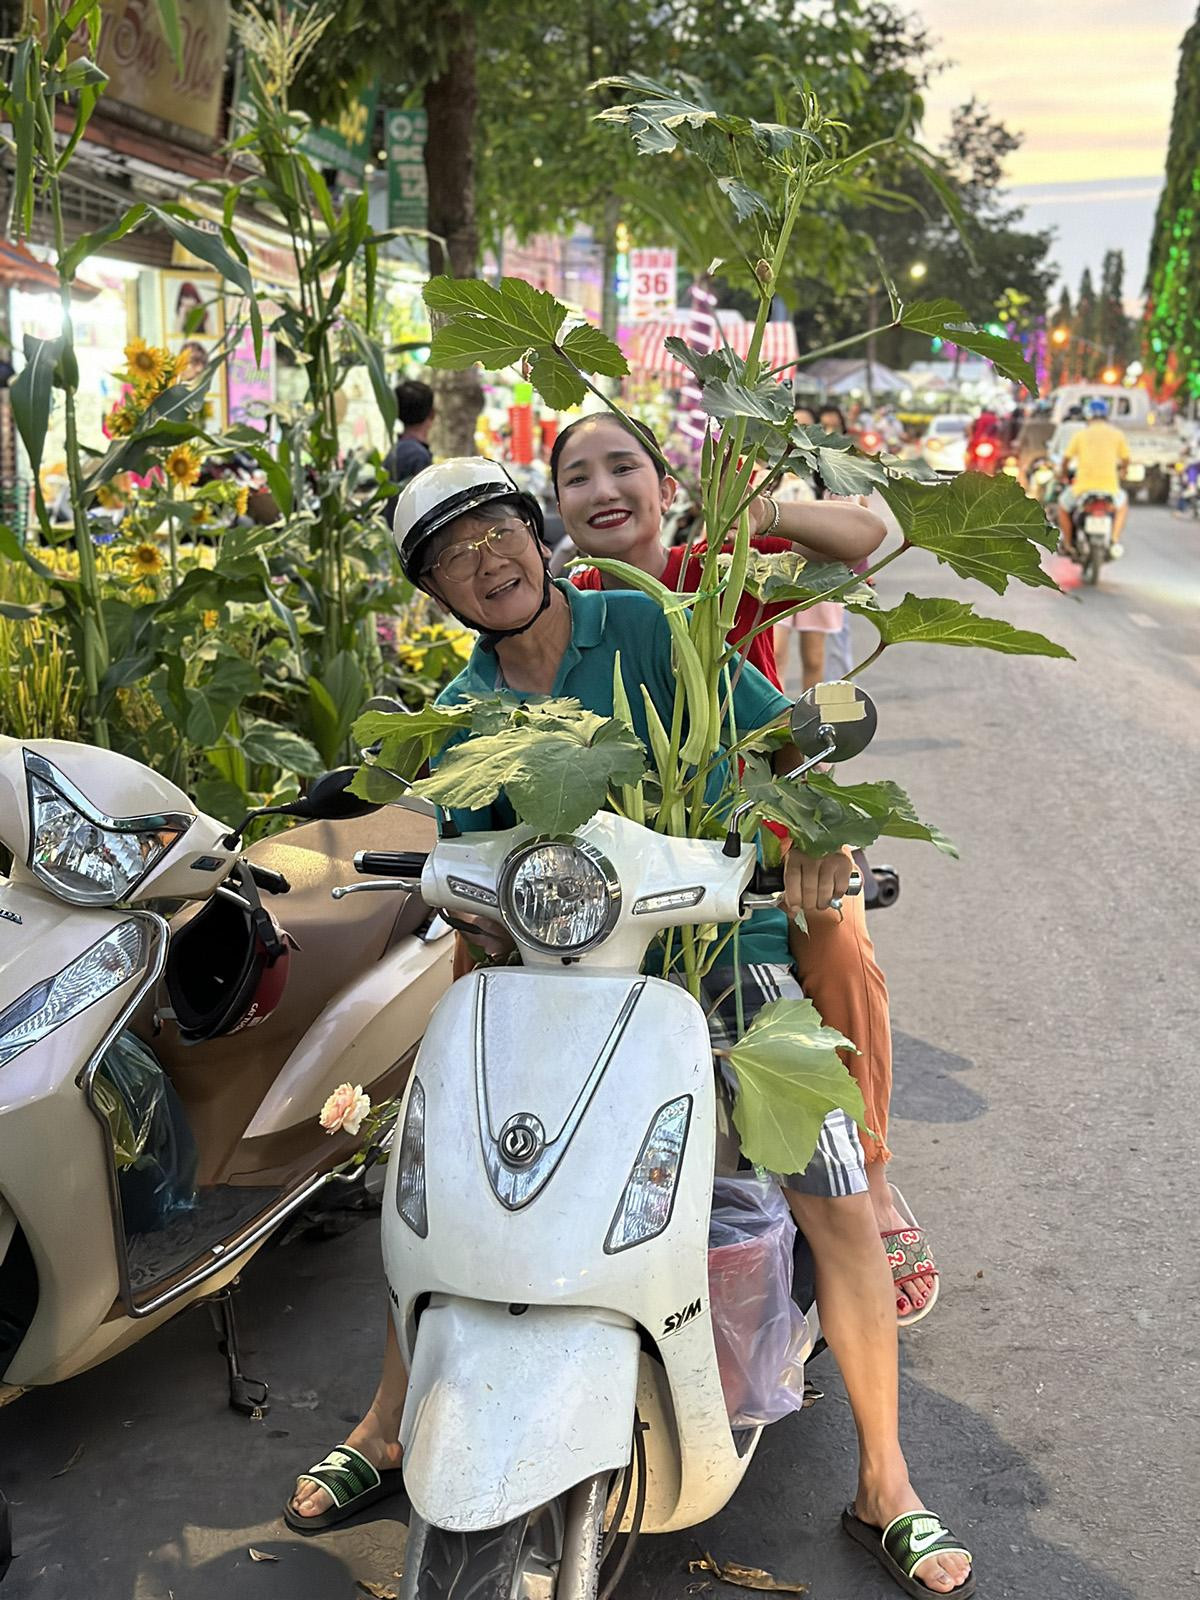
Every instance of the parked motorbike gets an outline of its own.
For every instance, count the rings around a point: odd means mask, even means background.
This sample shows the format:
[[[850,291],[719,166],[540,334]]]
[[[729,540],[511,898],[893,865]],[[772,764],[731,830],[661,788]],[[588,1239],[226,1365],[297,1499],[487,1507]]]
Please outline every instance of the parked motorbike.
[[[1091,492],[1082,496],[1072,512],[1072,522],[1074,533],[1070,557],[1082,570],[1084,582],[1093,586],[1097,583],[1104,564],[1112,558],[1113,531],[1115,523],[1116,503],[1113,497],[1105,493]]]
[[[73,742],[0,738],[0,837],[13,855],[10,877],[0,882],[0,1400],[74,1376],[115,1354],[197,1301],[208,1301],[220,1326],[232,1406],[255,1416],[267,1410],[267,1385],[242,1373],[229,1286],[281,1222],[314,1202],[357,1146],[346,1133],[330,1138],[317,1124],[323,1103],[340,1081],[360,1082],[376,1100],[399,1091],[431,1010],[451,980],[451,938],[415,893],[363,895],[336,909],[328,896],[358,851],[396,842],[427,849],[436,834],[431,816],[367,805],[345,792],[352,768],[318,778],[306,798],[227,824],[199,812],[182,790],[131,758]],[[243,833],[266,813],[298,817],[303,825],[243,848]]]
[[[402,1600],[494,1595],[589,1600],[614,1589],[638,1534],[693,1526],[718,1513],[744,1478],[763,1428],[732,1424],[714,1340],[708,1259],[719,1102],[705,1012],[684,988],[641,972],[650,940],[667,928],[740,919],[754,905],[773,903],[783,878],[765,872],[737,830],[749,802],[734,810],[725,841],[667,837],[609,812],[596,815],[571,838],[538,838],[528,827],[459,836],[447,829],[432,851],[361,853],[356,868],[449,914],[480,914],[504,922],[524,964],[479,970],[455,983],[432,1014],[400,1110],[383,1203],[383,1254],[394,1320],[411,1381],[401,1431],[411,1507]],[[806,758],[790,777],[858,753],[875,732],[875,707],[858,687],[820,684],[796,704],[791,733]],[[808,1289],[802,1357],[816,1345],[820,1328]],[[629,1535],[612,1577],[600,1576],[622,1530]]]

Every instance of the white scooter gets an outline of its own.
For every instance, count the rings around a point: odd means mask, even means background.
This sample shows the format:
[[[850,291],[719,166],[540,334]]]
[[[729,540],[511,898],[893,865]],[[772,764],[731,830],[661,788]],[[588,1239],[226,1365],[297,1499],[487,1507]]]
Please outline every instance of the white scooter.
[[[640,972],[651,939],[667,927],[734,921],[778,896],[755,860],[736,828],[748,805],[735,810],[725,842],[665,837],[611,813],[598,814],[571,839],[536,838],[527,827],[441,839],[420,868],[421,895],[430,906],[502,920],[517,944],[524,965],[478,971],[453,985],[431,1017],[400,1112],[383,1205],[383,1255],[394,1320],[411,1381],[401,1429],[406,1487],[413,1507],[401,1597],[414,1600],[596,1600],[603,1558],[619,1532],[664,1532],[695,1525],[719,1512],[743,1479],[762,1428],[732,1429],[718,1365],[709,1305],[708,1253],[718,1109],[709,1032],[703,1009],[684,988]],[[819,685],[793,712],[793,737],[807,758],[792,776],[861,751],[874,731],[874,708],[862,691]],[[415,872],[420,857],[371,853],[355,862],[361,872]],[[629,1540],[603,1593],[613,1590],[633,1546]],[[819,1335],[812,1312],[809,1349]]]

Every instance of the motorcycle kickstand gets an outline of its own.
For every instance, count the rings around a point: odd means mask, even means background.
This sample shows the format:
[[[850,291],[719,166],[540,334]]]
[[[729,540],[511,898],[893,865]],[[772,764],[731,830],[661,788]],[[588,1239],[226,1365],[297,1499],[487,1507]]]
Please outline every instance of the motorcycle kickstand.
[[[219,1292],[205,1299],[218,1339],[218,1347],[228,1363],[229,1407],[255,1420],[260,1420],[266,1416],[270,1408],[268,1400],[269,1386],[266,1382],[248,1377],[242,1371],[233,1296],[239,1280],[235,1279]]]

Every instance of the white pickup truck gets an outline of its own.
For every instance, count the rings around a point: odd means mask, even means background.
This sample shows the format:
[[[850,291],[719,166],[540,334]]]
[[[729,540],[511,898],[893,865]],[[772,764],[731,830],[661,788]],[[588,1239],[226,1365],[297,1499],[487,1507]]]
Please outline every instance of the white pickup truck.
[[[1087,404],[1095,398],[1107,402],[1110,421],[1125,434],[1132,461],[1125,481],[1132,497],[1141,488],[1148,503],[1165,504],[1169,494],[1172,473],[1186,446],[1171,405],[1158,405],[1146,389],[1094,383],[1076,383],[1052,391],[1052,418],[1056,425],[1048,450],[1053,457],[1060,456],[1073,435],[1086,425]],[[1078,407],[1078,419],[1070,416]]]

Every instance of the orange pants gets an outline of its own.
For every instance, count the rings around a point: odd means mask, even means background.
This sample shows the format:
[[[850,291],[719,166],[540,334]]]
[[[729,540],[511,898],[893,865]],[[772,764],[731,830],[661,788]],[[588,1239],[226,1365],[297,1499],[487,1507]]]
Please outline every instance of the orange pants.
[[[876,961],[867,926],[862,894],[844,898],[842,917],[834,909],[806,913],[807,935],[793,924],[789,926],[789,944],[799,983],[826,1023],[854,1042],[860,1052],[845,1061],[864,1096],[867,1125],[877,1137],[861,1134],[866,1162],[887,1161],[892,1155],[886,1143],[892,1082],[892,1055],[889,1001],[885,978]]]

